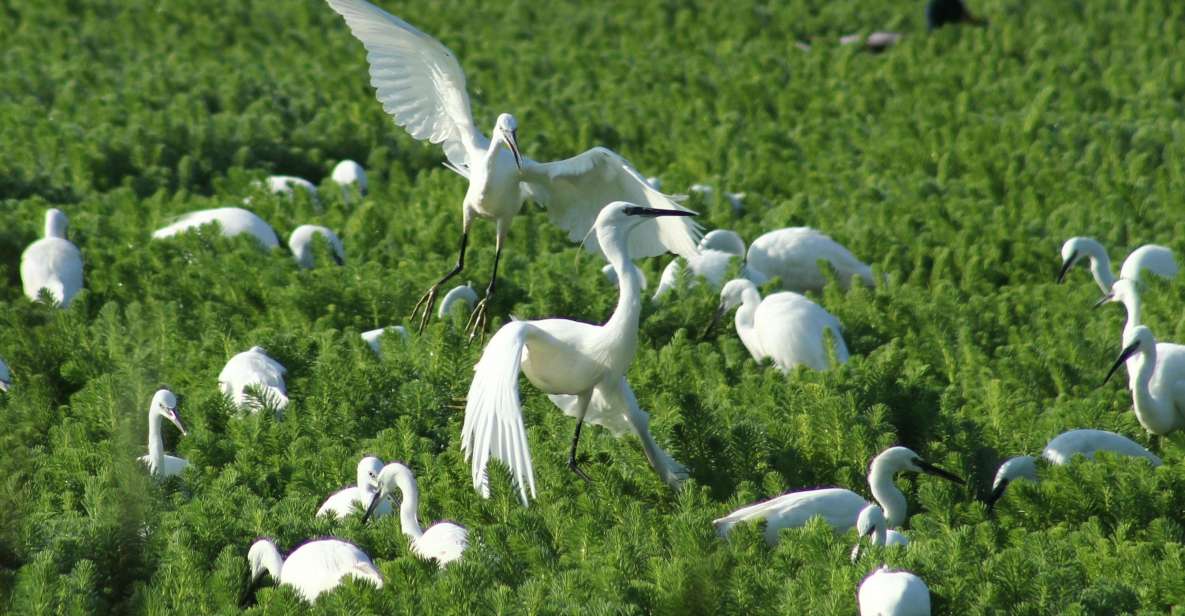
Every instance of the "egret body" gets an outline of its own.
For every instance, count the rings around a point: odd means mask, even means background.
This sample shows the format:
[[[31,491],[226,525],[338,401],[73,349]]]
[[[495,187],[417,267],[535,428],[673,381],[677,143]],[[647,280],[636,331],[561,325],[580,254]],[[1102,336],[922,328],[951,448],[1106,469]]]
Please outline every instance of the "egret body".
[[[364,520],[397,490],[402,493],[402,502],[400,506],[401,531],[408,537],[412,551],[421,559],[435,560],[441,568],[460,558],[468,545],[468,532],[466,528],[452,522],[444,521],[431,525],[426,531],[421,527],[418,517],[419,495],[417,483],[413,474],[408,467],[400,463],[391,463],[384,466],[377,478],[378,491],[371,502]]]
[[[273,229],[262,218],[247,210],[235,207],[225,207],[192,212],[181,216],[169,225],[154,232],[152,236],[155,240],[166,238],[212,223],[218,222],[221,234],[225,237],[231,237],[245,233],[254,236],[264,248],[269,250],[279,246],[279,241]]]
[[[281,584],[293,587],[302,598],[311,603],[322,593],[332,590],[339,585],[344,577],[349,576],[368,581],[380,589],[383,585],[382,576],[368,556],[357,547],[349,543],[335,539],[326,539],[311,541],[300,546],[284,560],[274,542],[262,538],[252,545],[248,554],[252,586],[258,583],[265,571]]]
[[[792,227],[769,232],[757,238],[749,247],[747,265],[770,278],[780,277],[783,289],[803,293],[809,291],[821,291],[827,281],[817,262],[826,261],[834,269],[841,287],[847,290],[853,277],[858,277],[865,285],[874,286],[874,279],[870,267],[857,259],[849,250],[826,235],[810,227]]]
[[[67,308],[75,295],[83,288],[83,266],[81,254],[78,248],[66,238],[68,222],[64,213],[54,207],[46,211],[44,237],[29,245],[21,256],[20,271],[24,294],[35,302],[39,297],[41,289],[46,289],[61,308]]]
[[[167,389],[160,389],[153,395],[148,412],[148,454],[139,458],[142,463],[146,464],[151,474],[159,478],[163,478],[178,475],[188,467],[189,463],[181,458],[164,454],[164,445],[160,430],[162,417],[167,419],[176,426],[183,436],[187,434],[177,410],[177,400],[174,394]]]
[[[1185,346],[1169,343],[1157,343],[1152,333],[1146,326],[1141,325],[1124,335],[1124,349],[1106,376],[1105,383],[1130,358],[1136,360],[1129,365],[1129,387],[1132,393],[1134,409],[1139,422],[1148,432],[1159,435],[1165,435],[1185,427]]]
[[[296,261],[300,267],[308,269],[314,267],[313,241],[315,236],[324,237],[331,247],[331,255],[337,265],[344,265],[345,254],[341,239],[331,230],[322,226],[305,224],[298,227],[291,233],[288,245],[293,254]]]
[[[257,387],[262,397],[274,403],[277,410],[283,410],[289,402],[283,376],[287,371],[281,364],[268,356],[262,347],[254,346],[247,351],[237,354],[230,359],[218,376],[220,390],[233,401],[235,405],[256,412],[262,405],[250,398],[247,389],[252,386]]]
[[[316,514],[317,516],[331,515],[338,519],[344,519],[357,509],[364,511],[369,507],[377,491],[378,474],[383,468],[382,460],[373,456],[366,456],[359,461],[356,471],[356,486],[347,487],[333,494],[321,505]],[[393,513],[389,504],[383,503],[376,508],[374,515],[379,517]]]

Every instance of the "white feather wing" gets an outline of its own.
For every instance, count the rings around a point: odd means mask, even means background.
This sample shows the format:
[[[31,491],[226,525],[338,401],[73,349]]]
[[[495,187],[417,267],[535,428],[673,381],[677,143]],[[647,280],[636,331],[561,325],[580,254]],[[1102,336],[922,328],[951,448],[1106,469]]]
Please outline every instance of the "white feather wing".
[[[383,586],[381,574],[367,555],[360,549],[352,544],[334,539],[325,539],[308,542],[297,548],[284,563],[281,573],[281,583],[293,586],[308,602],[313,602],[319,594],[331,590],[340,584],[341,579],[347,575],[369,581],[379,588]]]

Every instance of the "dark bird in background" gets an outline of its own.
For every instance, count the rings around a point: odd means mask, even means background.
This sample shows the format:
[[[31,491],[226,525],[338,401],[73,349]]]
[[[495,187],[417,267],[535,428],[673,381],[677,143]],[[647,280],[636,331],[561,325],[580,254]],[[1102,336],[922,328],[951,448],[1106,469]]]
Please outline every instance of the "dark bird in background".
[[[970,14],[962,0],[929,0],[925,12],[928,30],[930,31],[948,24],[967,23],[977,25],[986,25],[988,21]],[[900,41],[904,35],[902,33],[877,31],[865,36],[861,34],[850,34],[839,38],[839,45],[856,45],[867,51],[875,53],[882,52]],[[794,45],[804,51],[810,51],[815,37],[807,37],[810,42],[798,41]]]

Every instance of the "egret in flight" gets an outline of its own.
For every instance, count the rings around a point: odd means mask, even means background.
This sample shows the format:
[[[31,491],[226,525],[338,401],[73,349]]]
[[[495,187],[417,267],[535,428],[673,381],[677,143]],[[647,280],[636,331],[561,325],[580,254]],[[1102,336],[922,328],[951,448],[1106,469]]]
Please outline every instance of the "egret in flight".
[[[160,430],[162,417],[167,419],[174,424],[183,436],[187,434],[177,410],[177,400],[174,394],[167,389],[160,389],[153,395],[148,413],[148,454],[139,458],[140,462],[146,464],[152,474],[159,478],[169,477],[179,474],[187,468],[189,463],[181,458],[164,454],[164,445]]]
[[[248,555],[251,579],[250,594],[260,581],[265,571],[281,584],[293,587],[304,600],[312,604],[320,594],[336,588],[344,577],[349,576],[370,582],[380,589],[383,585],[382,576],[369,557],[360,549],[352,544],[336,539],[326,539],[310,541],[300,546],[284,560],[274,542],[267,539],[260,539],[251,546]]]
[[[356,509],[364,511],[369,507],[377,491],[378,474],[383,468],[382,460],[373,456],[365,456],[359,462],[356,469],[356,486],[347,487],[333,494],[321,505],[316,514],[320,516],[329,514],[338,519],[344,519]],[[392,510],[389,504],[384,504],[376,508],[374,515],[378,517],[390,514]]]
[[[1056,280],[1061,283],[1070,269],[1084,258],[1088,259],[1090,271],[1096,283],[1104,294],[1110,294],[1116,278],[1111,269],[1111,261],[1104,247],[1091,237],[1072,237],[1064,243],[1061,249],[1062,265]],[[1141,246],[1128,255],[1121,267],[1119,278],[1136,281],[1140,280],[1141,273],[1145,270],[1163,278],[1170,279],[1176,276],[1178,269],[1172,250],[1163,246],[1150,244]]]
[[[468,393],[462,433],[462,450],[471,462],[474,487],[486,498],[490,492],[486,466],[492,457],[508,465],[525,506],[536,490],[517,389],[520,370],[539,389],[553,396],[553,402],[578,419],[568,459],[568,467],[587,480],[575,461],[582,422],[625,424],[641,438],[651,464],[669,484],[682,469],[658,450],[648,432],[645,414],[640,411],[624,377],[636,352],[641,304],[641,273],[627,256],[632,233],[657,217],[690,216],[692,212],[639,206],[615,201],[599,211],[594,227],[601,250],[617,272],[619,297],[615,310],[606,323],[600,326],[563,319],[512,322],[503,326],[491,339],[474,369],[475,374]]]
[[[518,146],[516,118],[506,112],[498,116],[489,140],[477,129],[470,107],[465,75],[453,54],[444,45],[400,19],[363,0],[328,0],[329,5],[344,17],[349,28],[367,49],[371,81],[384,108],[413,138],[441,144],[447,159],[446,166],[470,181],[462,207],[462,224],[458,261],[416,304],[412,317],[421,309],[420,329],[426,325],[440,286],[462,270],[468,235],[474,217],[495,220],[496,244],[493,272],[486,293],[471,315],[470,330],[474,334],[485,327],[488,303],[495,290],[499,260],[514,215],[518,213],[527,197],[545,206],[552,222],[567,231],[572,241],[581,241],[589,232],[600,210],[610,202],[621,200],[672,211],[684,211],[673,198],[652,188],[624,158],[606,148],[596,147],[572,158],[550,163],[538,163],[523,156]],[[695,255],[699,228],[689,219],[654,218],[643,224],[634,232],[625,255],[632,258],[655,256],[669,250],[685,257]],[[594,239],[585,245],[594,253],[601,248]]]
[[[1164,435],[1185,427],[1185,346],[1169,343],[1157,343],[1150,329],[1141,325],[1124,335],[1124,348],[1105,378],[1104,383],[1130,358],[1135,358],[1135,362],[1129,366],[1129,387],[1132,393],[1134,410],[1140,424],[1150,433]]]
[[[377,479],[378,491],[373,497],[363,518],[363,522],[398,490],[402,493],[400,512],[401,531],[409,538],[411,550],[421,559],[435,560],[440,568],[460,558],[468,546],[468,530],[464,527],[449,521],[444,521],[431,525],[426,531],[421,527],[418,516],[419,496],[418,485],[412,472],[405,464],[391,463],[384,466]]]
[[[83,288],[83,266],[81,254],[78,248],[66,238],[68,221],[64,213],[56,208],[46,210],[44,237],[29,245],[21,256],[20,273],[25,295],[35,302],[39,297],[41,289],[46,289],[62,308],[67,308],[75,295]]]
[[[856,277],[867,286],[874,286],[874,278],[870,267],[859,260],[845,247],[821,232],[809,227],[791,227],[768,232],[757,238],[749,247],[746,265],[770,278],[780,277],[783,290],[803,293],[810,291],[821,291],[826,283],[826,279],[818,264],[820,260],[827,262],[835,272],[841,288],[848,289],[852,278]]]

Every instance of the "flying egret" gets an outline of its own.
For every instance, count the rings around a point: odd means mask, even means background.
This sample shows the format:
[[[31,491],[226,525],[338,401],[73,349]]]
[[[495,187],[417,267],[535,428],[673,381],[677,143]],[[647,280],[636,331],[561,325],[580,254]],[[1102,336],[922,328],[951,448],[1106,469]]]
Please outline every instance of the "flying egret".
[[[367,555],[355,545],[336,539],[323,539],[306,542],[291,553],[285,561],[274,543],[267,539],[260,539],[251,546],[248,555],[251,579],[250,594],[260,581],[265,570],[281,584],[293,587],[302,598],[312,604],[321,593],[335,589],[344,577],[349,576],[369,582],[382,589],[383,581],[381,574]]]
[[[317,188],[312,182],[300,177],[284,175],[272,175],[267,178],[267,186],[269,191],[273,193],[288,196],[292,195],[296,189],[304,190],[312,200],[317,200]]]
[[[1161,466],[1161,460],[1139,444],[1121,435],[1107,431],[1091,429],[1079,429],[1065,432],[1051,439],[1042,451],[1040,457],[1052,465],[1066,465],[1077,455],[1081,455],[1092,461],[1095,453],[1102,451],[1149,460],[1153,467]],[[1037,456],[1020,456],[1009,459],[1000,466],[994,479],[992,492],[987,501],[987,509],[991,511],[1010,483],[1021,478],[1038,482],[1037,469]]]
[[[911,572],[900,570],[890,570],[887,565],[883,565],[861,581],[858,592],[858,599],[861,616],[929,616],[931,612],[929,589],[921,579]]]
[[[341,187],[343,198],[347,200],[352,186],[356,189],[360,196],[366,196],[368,189],[368,182],[364,167],[352,160],[346,159],[338,163],[334,168],[331,175],[332,181]]]
[[[849,250],[826,235],[810,227],[790,227],[769,232],[755,239],[748,249],[747,265],[771,278],[780,276],[783,290],[799,292],[821,291],[827,281],[817,262],[821,260],[828,262],[835,271],[841,288],[848,289],[853,276],[857,276],[865,285],[874,286],[874,279],[870,267],[857,259]]]
[[[181,216],[169,225],[154,232],[152,238],[157,239],[168,238],[205,225],[217,222],[224,237],[231,237],[245,233],[252,235],[268,250],[279,246],[279,241],[273,229],[262,218],[247,210],[236,207],[224,207],[192,212]]]
[[[339,265],[344,265],[345,252],[341,241],[333,231],[323,226],[305,224],[298,227],[291,233],[288,245],[300,267],[308,269],[314,267],[313,243],[314,237],[318,235],[324,237],[331,247],[331,254],[335,262]]]
[[[0,392],[8,392],[11,386],[12,380],[11,374],[8,365],[0,358]]]
[[[390,326],[392,327],[374,329],[362,333],[361,337],[376,354],[381,354],[380,345],[383,334],[389,331],[397,333],[403,341],[409,340],[409,334],[403,326]]]
[[[78,248],[66,238],[68,222],[64,212],[52,207],[45,214],[44,237],[29,245],[21,255],[20,272],[25,295],[36,302],[42,289],[46,289],[62,308],[68,307],[74,296],[83,288],[83,266],[81,254]]]
[[[355,511],[355,505],[360,510],[366,511],[377,492],[377,482],[379,473],[383,467],[382,459],[372,456],[366,456],[359,461],[356,471],[356,486],[347,487],[333,494],[321,505],[316,514],[318,516],[329,514],[340,520],[345,518]],[[376,508],[374,515],[379,517],[393,513],[390,505],[385,503]]]
[[[159,478],[171,477],[179,474],[189,466],[188,462],[181,458],[164,454],[164,445],[160,430],[162,417],[167,419],[175,425],[183,435],[187,435],[187,431],[183,425],[177,410],[177,400],[174,394],[167,389],[160,389],[153,395],[148,412],[148,455],[138,457],[139,461],[147,465],[151,473]]]
[[[1111,269],[1111,261],[1104,247],[1091,237],[1072,237],[1063,244],[1061,249],[1062,265],[1056,280],[1061,283],[1070,269],[1085,257],[1089,262],[1089,268],[1096,283],[1104,294],[1110,293],[1116,278]],[[1158,276],[1168,279],[1175,277],[1178,269],[1172,250],[1163,246],[1150,244],[1141,246],[1130,253],[1124,261],[1121,267],[1119,278],[1139,281],[1142,271],[1146,270]]]
[[[824,331],[830,331],[838,364],[846,363],[849,356],[838,319],[803,295],[786,291],[772,294],[762,299],[752,280],[734,279],[725,284],[721,292],[721,302],[708,328],[709,331],[719,319],[730,310],[737,309],[734,321],[737,333],[755,361],[760,362],[769,356],[777,368],[784,373],[801,364],[816,370],[827,370],[830,366]]]
[[[844,531],[856,524],[861,511],[871,503],[851,490],[836,488],[828,488],[789,493],[744,507],[713,522],[718,534],[726,537],[737,523],[766,520],[765,538],[769,544],[777,543],[780,529],[800,527],[816,516],[822,517],[824,521],[837,530]],[[921,459],[918,455],[908,448],[898,446],[889,448],[874,458],[871,464],[868,480],[875,501],[883,510],[888,527],[900,527],[906,518],[907,498],[895,485],[893,479],[898,472],[926,473],[961,484],[965,483],[962,479]]]
[[[1135,363],[1129,366],[1129,387],[1132,392],[1134,410],[1140,424],[1150,433],[1164,435],[1185,427],[1185,346],[1169,343],[1157,343],[1150,329],[1141,325],[1124,335],[1124,348],[1105,378],[1104,383],[1130,358],[1135,358]]]
[[[683,271],[684,262],[692,276],[688,284],[692,286],[698,283],[698,278],[704,278],[714,290],[719,289],[734,259],[744,260],[746,248],[740,236],[733,231],[717,229],[706,234],[699,243],[699,254],[686,259],[679,257],[672,260],[662,272],[659,284],[652,298],[655,301],[677,286],[679,278]],[[758,284],[763,284],[768,280],[763,273],[743,265],[739,275]]]
[[[868,538],[873,546],[907,546],[909,542],[908,538],[897,530],[888,529],[883,511],[878,505],[870,504],[859,512],[856,524],[857,536],[857,541],[851,552],[851,559],[854,564],[858,560],[861,550],[861,542],[864,538]]]
[[[432,525],[426,530],[422,529],[418,517],[419,495],[417,482],[411,470],[403,464],[395,462],[385,465],[378,476],[378,492],[372,499],[363,519],[364,523],[372,512],[377,510],[398,489],[402,494],[400,513],[401,530],[409,539],[412,552],[422,559],[435,560],[440,568],[460,558],[468,546],[468,532],[466,528],[449,521],[443,521]]]
[[[440,302],[438,313],[438,318],[443,319],[446,315],[450,314],[454,307],[462,305],[472,306],[478,302],[478,297],[476,291],[468,284],[456,286],[448,292]]]
[[[600,210],[611,201],[623,200],[669,210],[684,211],[673,198],[657,191],[621,156],[603,147],[595,147],[573,158],[542,164],[523,157],[517,144],[517,120],[507,112],[499,115],[489,140],[475,126],[465,85],[465,76],[456,58],[444,45],[404,21],[363,0],[328,0],[329,5],[346,19],[347,25],[368,51],[371,81],[385,110],[416,139],[441,143],[448,161],[445,165],[470,181],[463,203],[462,230],[457,263],[416,303],[412,317],[422,308],[421,329],[427,324],[439,287],[462,270],[469,229],[475,216],[496,221],[496,248],[493,271],[485,296],[474,309],[470,321],[472,334],[485,328],[487,305],[496,288],[498,262],[511,222],[527,196],[546,207],[551,221],[568,232],[570,240],[580,242],[588,233]],[[653,257],[669,250],[686,257],[694,254],[699,230],[693,221],[680,219],[656,219],[636,230],[626,251],[629,258]],[[584,244],[592,252],[601,249],[594,240]]]
[[[277,410],[283,410],[289,402],[283,376],[287,371],[282,365],[267,355],[265,350],[259,346],[253,346],[248,350],[235,355],[227,363],[218,376],[219,387],[226,396],[230,397],[236,406],[256,412],[261,408],[265,398],[273,402]],[[248,395],[248,387],[258,387],[261,398],[259,402],[251,400]]]
[[[524,506],[535,493],[534,476],[523,424],[518,389],[519,372],[546,394],[577,396],[568,410],[578,418],[568,460],[569,467],[583,478],[588,479],[576,464],[577,445],[583,420],[623,422],[641,438],[651,464],[670,484],[681,471],[667,456],[655,455],[657,447],[647,431],[645,414],[640,411],[624,378],[636,351],[641,308],[640,273],[627,255],[631,231],[654,217],[693,215],[688,211],[643,207],[623,202],[613,202],[600,211],[594,226],[599,244],[618,274],[619,297],[615,310],[605,324],[600,326],[563,319],[512,322],[502,326],[490,341],[474,369],[475,375],[468,392],[461,444],[467,460],[471,460],[474,487],[486,498],[490,494],[486,466],[491,457],[505,463],[512,473]],[[571,399],[552,400],[562,407]]]

